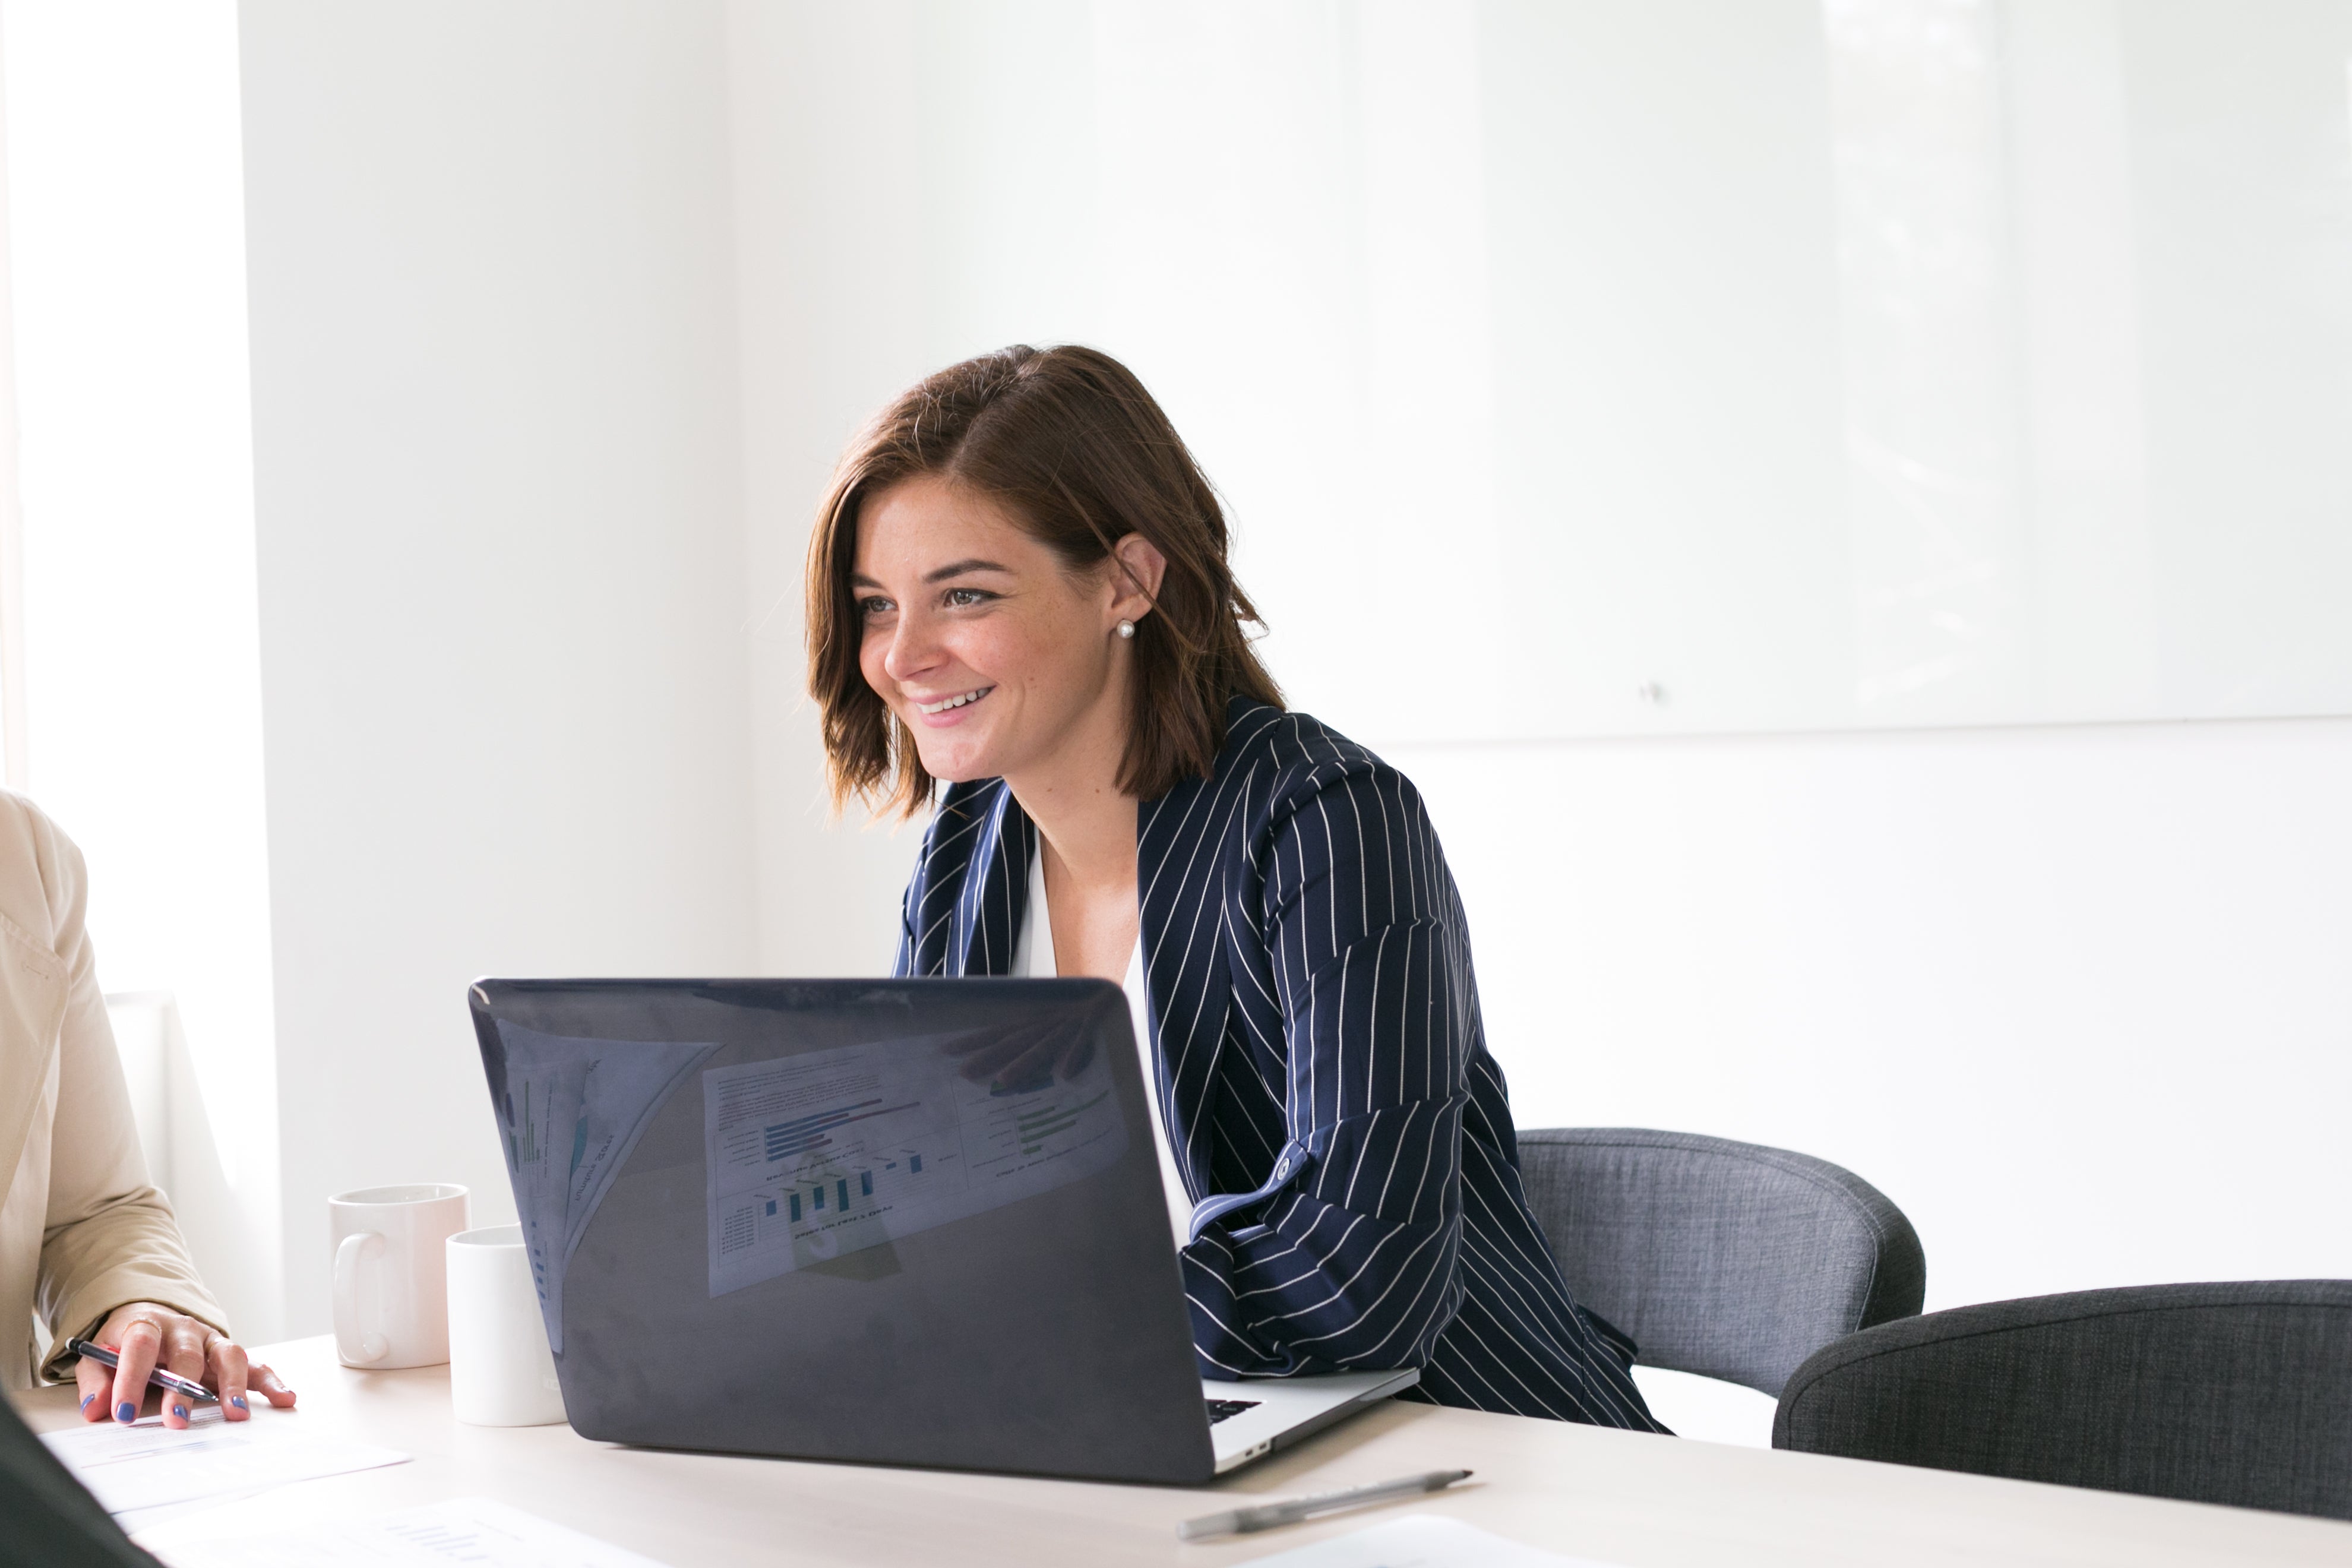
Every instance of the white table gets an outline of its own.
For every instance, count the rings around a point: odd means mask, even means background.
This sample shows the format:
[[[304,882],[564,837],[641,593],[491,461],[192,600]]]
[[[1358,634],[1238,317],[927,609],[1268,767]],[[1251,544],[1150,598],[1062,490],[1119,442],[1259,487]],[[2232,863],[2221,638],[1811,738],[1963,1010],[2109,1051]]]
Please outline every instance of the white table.
[[[2352,1524],[1652,1436],[1398,1403],[1381,1408],[1210,1488],[1191,1490],[667,1453],[586,1442],[564,1426],[489,1430],[454,1421],[445,1367],[382,1373],[342,1369],[324,1336],[258,1350],[300,1393],[294,1421],[410,1452],[413,1464],[287,1486],[247,1503],[169,1521],[142,1537],[153,1546],[362,1516],[459,1496],[490,1496],[682,1568],[727,1563],[1050,1565],[1139,1563],[1212,1565],[1247,1560],[1413,1510],[1445,1513],[1528,1543],[1639,1568],[1850,1564],[2105,1564],[2146,1568],[2181,1564],[2352,1564]],[[1180,1545],[1176,1522],[1247,1499],[1288,1496],[1450,1466],[1474,1468],[1475,1481],[1446,1494],[1215,1544]],[[69,1387],[17,1400],[36,1430],[76,1420]]]

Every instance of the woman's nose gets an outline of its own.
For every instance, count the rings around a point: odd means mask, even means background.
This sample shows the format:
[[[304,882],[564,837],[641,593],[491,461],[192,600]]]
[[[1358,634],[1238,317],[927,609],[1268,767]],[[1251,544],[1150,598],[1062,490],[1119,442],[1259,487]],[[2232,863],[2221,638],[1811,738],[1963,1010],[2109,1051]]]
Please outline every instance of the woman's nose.
[[[894,681],[903,682],[918,677],[941,661],[941,652],[926,616],[901,613],[885,654],[885,670]]]

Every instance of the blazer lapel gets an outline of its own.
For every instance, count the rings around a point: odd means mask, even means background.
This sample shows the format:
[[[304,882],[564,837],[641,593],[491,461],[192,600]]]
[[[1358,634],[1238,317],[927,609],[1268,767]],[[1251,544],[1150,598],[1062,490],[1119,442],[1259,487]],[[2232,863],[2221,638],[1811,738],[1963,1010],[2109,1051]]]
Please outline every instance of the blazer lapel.
[[[948,973],[970,976],[1009,975],[1024,913],[1036,830],[1004,786],[998,782],[974,840],[971,872],[962,878],[961,905],[951,924],[955,937]]]
[[[1214,1106],[1217,1065],[1223,1047],[1232,990],[1228,980],[1221,857],[1211,816],[1215,795],[1201,781],[1186,781],[1162,798],[1139,806],[1138,858],[1139,925],[1154,1039],[1155,1094],[1188,1187],[1196,1202],[1212,1192],[1210,1131]]]

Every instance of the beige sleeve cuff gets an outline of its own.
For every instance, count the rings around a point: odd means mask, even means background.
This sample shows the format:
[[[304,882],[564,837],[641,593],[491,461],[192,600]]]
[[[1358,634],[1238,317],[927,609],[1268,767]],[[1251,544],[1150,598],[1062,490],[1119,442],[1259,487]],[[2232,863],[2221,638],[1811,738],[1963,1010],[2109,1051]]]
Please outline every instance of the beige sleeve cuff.
[[[200,1320],[219,1332],[227,1333],[226,1316],[204,1285],[188,1257],[166,1201],[152,1187],[84,1221],[52,1233],[43,1249],[40,1311],[55,1339],[38,1372],[43,1380],[69,1376],[73,1356],[66,1347],[68,1338],[90,1334],[117,1308],[134,1301],[149,1301]]]

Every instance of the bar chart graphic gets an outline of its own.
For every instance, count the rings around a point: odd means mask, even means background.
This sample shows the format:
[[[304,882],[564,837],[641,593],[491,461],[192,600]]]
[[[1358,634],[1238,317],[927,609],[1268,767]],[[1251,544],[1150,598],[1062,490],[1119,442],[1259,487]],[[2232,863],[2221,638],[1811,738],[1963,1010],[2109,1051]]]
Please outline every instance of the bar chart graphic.
[[[1126,1150],[1128,1136],[1100,1054],[1071,1080],[1047,1080],[1013,1094],[962,1079],[948,1036],[856,1045],[704,1072],[710,1290],[714,1296],[1018,1201],[1107,1167]]]

